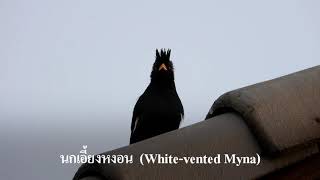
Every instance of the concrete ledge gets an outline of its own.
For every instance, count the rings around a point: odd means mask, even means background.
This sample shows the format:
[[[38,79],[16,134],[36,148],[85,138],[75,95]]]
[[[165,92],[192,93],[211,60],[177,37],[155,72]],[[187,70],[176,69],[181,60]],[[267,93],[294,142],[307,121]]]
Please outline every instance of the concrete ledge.
[[[275,155],[280,152],[288,150],[297,146],[303,146],[307,144],[319,142],[320,138],[320,65],[312,68],[308,69],[285,76],[272,80],[256,84],[229,92],[223,95],[214,102],[206,118],[209,118],[227,112],[236,112],[240,113],[256,137],[265,154]]]
[[[143,166],[139,164],[139,157],[141,153],[166,154],[176,155],[180,157],[185,156],[200,156],[207,155],[207,156],[219,154],[236,154],[240,156],[253,156],[257,153],[261,153],[261,149],[241,117],[235,113],[228,113],[213,117],[207,121],[202,122],[174,131],[128,146],[102,154],[130,154],[134,155],[134,164],[85,164],[80,167],[74,178],[76,180],[83,178],[90,175],[98,175],[106,179],[110,179],[114,180],[121,179],[147,179],[172,179],[176,180],[181,179],[228,179],[241,178],[250,179],[260,177],[281,168],[319,152],[317,146],[309,146],[302,149],[298,149],[278,158],[270,158],[262,156],[261,163],[259,166],[253,165],[245,165],[237,166],[233,164],[203,164],[199,165],[181,164],[174,165],[154,164],[145,165]]]

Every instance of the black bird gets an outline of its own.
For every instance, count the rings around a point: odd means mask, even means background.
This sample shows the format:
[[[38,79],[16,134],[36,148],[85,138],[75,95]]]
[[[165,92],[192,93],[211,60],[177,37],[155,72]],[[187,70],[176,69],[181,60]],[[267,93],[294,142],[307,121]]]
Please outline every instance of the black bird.
[[[171,49],[167,50],[163,49],[159,52],[157,48],[156,53],[156,59],[153,65],[151,76],[151,81],[150,83],[144,92],[139,98],[134,108],[131,126],[131,131],[130,144],[173,130],[178,129],[181,121],[184,115],[183,106],[175,88],[174,75],[174,70],[172,62],[170,58]]]

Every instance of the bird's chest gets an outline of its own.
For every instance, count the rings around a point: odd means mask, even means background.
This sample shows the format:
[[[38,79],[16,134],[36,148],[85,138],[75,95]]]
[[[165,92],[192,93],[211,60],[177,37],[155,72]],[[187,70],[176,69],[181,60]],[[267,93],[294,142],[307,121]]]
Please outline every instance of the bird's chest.
[[[168,115],[180,113],[178,111],[177,101],[178,101],[177,97],[171,94],[167,93],[153,93],[147,98],[144,106],[147,113],[155,115],[163,116]]]

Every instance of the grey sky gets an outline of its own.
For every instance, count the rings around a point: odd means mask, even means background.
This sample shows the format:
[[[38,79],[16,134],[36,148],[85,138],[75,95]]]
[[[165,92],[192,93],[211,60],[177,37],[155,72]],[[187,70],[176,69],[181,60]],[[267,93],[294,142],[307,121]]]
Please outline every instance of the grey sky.
[[[59,155],[77,153],[83,144],[88,144],[90,153],[98,153],[127,145],[129,140],[131,117],[134,104],[149,82],[149,78],[155,54],[155,48],[171,48],[175,72],[177,89],[185,109],[185,119],[181,125],[185,126],[203,120],[214,100],[227,91],[280,76],[317,65],[320,61],[320,11],[320,2],[308,0],[256,1],[251,0],[237,1],[121,1],[97,1],[74,0],[70,1],[12,0],[0,0],[0,7],[0,130],[1,156],[0,179],[70,179],[78,166],[60,164]]]

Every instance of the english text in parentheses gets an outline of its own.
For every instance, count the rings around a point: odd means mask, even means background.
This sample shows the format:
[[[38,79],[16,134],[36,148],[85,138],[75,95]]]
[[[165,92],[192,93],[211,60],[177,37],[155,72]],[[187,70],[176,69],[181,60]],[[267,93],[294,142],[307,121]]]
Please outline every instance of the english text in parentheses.
[[[257,152],[256,154],[257,156],[257,160],[258,160],[256,165],[258,166],[260,163],[260,156]]]
[[[140,156],[140,165],[141,163],[144,167],[143,159],[143,156],[146,154],[142,153]]]

